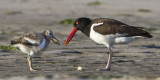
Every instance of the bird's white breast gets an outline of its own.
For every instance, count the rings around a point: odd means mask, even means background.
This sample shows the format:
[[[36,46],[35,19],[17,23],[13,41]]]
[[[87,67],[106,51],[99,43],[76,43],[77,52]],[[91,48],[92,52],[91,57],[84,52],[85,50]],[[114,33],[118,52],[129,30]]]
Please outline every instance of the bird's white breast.
[[[115,35],[110,34],[112,35],[103,35],[93,30],[94,27],[97,26],[104,24],[102,23],[96,23],[91,26],[90,35],[90,39],[91,39],[96,42],[100,44],[104,44],[108,47],[111,45],[113,45],[115,37]]]

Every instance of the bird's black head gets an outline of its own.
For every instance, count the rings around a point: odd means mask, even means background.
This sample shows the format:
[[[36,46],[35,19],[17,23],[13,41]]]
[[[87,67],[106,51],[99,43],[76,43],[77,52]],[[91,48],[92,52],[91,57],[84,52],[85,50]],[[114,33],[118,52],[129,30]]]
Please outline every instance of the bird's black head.
[[[74,27],[68,38],[65,43],[65,45],[67,45],[73,37],[77,31],[78,30],[79,30],[88,36],[89,36],[89,31],[90,33],[89,29],[90,31],[89,27],[90,29],[89,25],[91,22],[92,21],[88,18],[83,17],[79,18],[76,20],[75,19],[74,26]]]
[[[83,31],[91,22],[91,20],[90,19],[85,17],[80,17],[82,18],[77,18],[79,19],[75,20],[74,25],[74,27],[78,28],[76,29],[79,30]]]

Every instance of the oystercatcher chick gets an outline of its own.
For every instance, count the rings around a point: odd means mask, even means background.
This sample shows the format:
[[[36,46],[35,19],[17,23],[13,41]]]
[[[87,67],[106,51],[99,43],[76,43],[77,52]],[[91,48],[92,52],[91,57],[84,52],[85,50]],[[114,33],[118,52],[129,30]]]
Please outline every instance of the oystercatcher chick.
[[[39,33],[33,32],[26,34],[19,38],[15,40],[12,40],[11,43],[12,46],[20,49],[23,53],[28,54],[27,60],[29,64],[30,71],[38,71],[34,69],[32,67],[32,57],[37,54],[41,51],[45,49],[50,43],[50,41],[51,39],[54,43],[59,44],[59,40],[58,40],[53,36],[53,32],[50,30],[46,30],[42,33]]]
[[[137,37],[141,37],[141,36],[149,38],[152,38],[152,36],[149,32],[145,31],[140,28],[132,26],[126,24],[121,22],[114,19],[105,18],[101,18],[92,20],[88,18],[84,17],[80,18],[79,17],[76,21],[75,19],[73,31],[71,33],[65,43],[65,45],[67,45],[73,37],[75,34],[77,30],[79,30],[91,39],[96,42],[100,44],[104,44],[109,50],[109,56],[107,64],[105,68],[103,69],[99,69],[102,70],[110,70],[111,66],[111,62],[113,54],[112,50],[112,46],[116,43],[127,43],[131,42]]]

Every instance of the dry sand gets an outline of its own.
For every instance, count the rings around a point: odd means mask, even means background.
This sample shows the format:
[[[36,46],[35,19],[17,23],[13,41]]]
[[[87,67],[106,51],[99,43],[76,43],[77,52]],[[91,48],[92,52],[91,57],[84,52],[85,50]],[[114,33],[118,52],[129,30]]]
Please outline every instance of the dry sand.
[[[10,40],[14,39],[25,33],[35,31],[40,32],[46,29],[52,29],[54,32],[56,37],[61,41],[61,45],[59,46],[52,43],[49,46],[44,52],[33,59],[33,67],[40,70],[37,72],[30,72],[28,66],[26,58],[27,55],[23,55],[20,51],[0,51],[0,80],[6,79],[9,80],[15,80],[19,79],[24,80],[31,79],[35,80],[60,79],[64,80],[69,79],[100,79],[129,80],[160,80],[160,32],[160,11],[159,0],[98,0],[102,3],[99,5],[89,5],[87,4],[95,1],[93,0],[0,0],[0,45],[10,45]],[[131,25],[149,28],[152,28],[156,29],[152,31],[153,38],[151,39],[141,38],[129,44],[125,45],[115,45],[113,51],[114,51],[114,55],[112,63],[112,67],[111,71],[96,71],[97,68],[104,68],[107,62],[107,54],[108,50],[105,46],[97,44],[80,32],[77,33],[71,42],[68,46],[64,46],[64,43],[73,28],[72,25],[65,25],[59,24],[59,21],[69,18],[75,18],[82,17],[84,16],[89,17],[93,19],[102,17],[113,18]],[[77,71],[77,66],[81,66],[85,69],[82,71]],[[145,9],[149,11],[140,11],[140,9]],[[12,12],[18,12],[15,14]]]

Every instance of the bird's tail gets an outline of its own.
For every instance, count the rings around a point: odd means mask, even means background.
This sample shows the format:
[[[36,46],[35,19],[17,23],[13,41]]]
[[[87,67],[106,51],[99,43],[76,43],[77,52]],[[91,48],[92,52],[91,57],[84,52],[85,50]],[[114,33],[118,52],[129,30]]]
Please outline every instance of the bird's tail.
[[[131,26],[136,28],[139,29],[139,32],[137,36],[141,36],[149,38],[150,38],[154,37],[147,31],[146,30],[144,27],[139,27]]]
[[[149,32],[145,31],[144,30],[141,34],[141,36],[143,36],[148,38],[152,38],[153,37]]]

